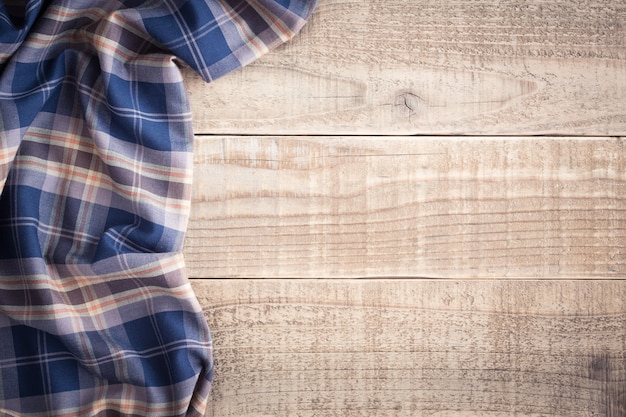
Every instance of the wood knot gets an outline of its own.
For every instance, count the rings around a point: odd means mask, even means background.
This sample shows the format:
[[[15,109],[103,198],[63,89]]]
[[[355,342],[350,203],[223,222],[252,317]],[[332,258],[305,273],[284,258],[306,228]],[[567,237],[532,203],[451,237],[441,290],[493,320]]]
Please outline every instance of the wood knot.
[[[605,409],[603,413],[606,417],[622,417],[626,416],[626,391],[624,385],[626,378],[626,363],[623,358],[615,357],[608,354],[601,354],[592,356],[587,366],[589,374],[589,378],[597,382],[599,390],[598,393],[600,396],[598,403],[603,405]]]
[[[601,355],[599,356],[594,356],[591,360],[589,364],[589,378],[595,380],[606,381],[609,375],[610,371],[610,358],[606,355]]]
[[[413,116],[418,114],[420,108],[423,104],[426,101],[418,95],[409,91],[403,91],[398,93],[395,97],[394,104],[394,108],[403,113],[406,117],[410,118]]]

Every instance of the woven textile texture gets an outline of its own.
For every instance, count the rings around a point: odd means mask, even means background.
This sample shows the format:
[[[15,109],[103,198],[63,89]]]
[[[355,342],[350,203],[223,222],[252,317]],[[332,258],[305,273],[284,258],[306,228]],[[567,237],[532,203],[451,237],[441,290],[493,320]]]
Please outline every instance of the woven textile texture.
[[[181,253],[190,205],[193,137],[190,111],[180,69],[184,62],[209,82],[247,63],[295,35],[310,14],[316,0],[161,0],[157,1],[59,0],[6,0],[0,4],[0,334],[0,416],[200,416],[204,414],[212,373],[212,352],[209,332],[187,278]]]

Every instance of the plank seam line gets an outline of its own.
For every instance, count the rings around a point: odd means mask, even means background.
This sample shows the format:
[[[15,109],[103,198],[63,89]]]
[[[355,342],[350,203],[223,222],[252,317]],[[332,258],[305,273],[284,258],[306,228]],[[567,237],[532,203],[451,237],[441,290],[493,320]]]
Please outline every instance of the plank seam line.
[[[296,137],[358,137],[381,138],[406,137],[409,138],[455,138],[470,139],[474,138],[478,139],[493,138],[568,138],[574,139],[579,138],[583,139],[594,138],[598,138],[619,140],[623,139],[626,135],[595,135],[591,134],[585,135],[576,134],[558,133],[532,134],[400,134],[361,134],[345,133],[334,134],[312,133],[303,134],[301,133],[292,134],[242,133],[201,133],[195,132],[193,136],[200,137],[265,137],[278,138],[283,137],[287,138]]]
[[[437,281],[450,283],[453,282],[475,282],[524,283],[557,282],[561,283],[576,282],[613,283],[622,282],[626,282],[626,277],[616,278],[591,278],[587,277],[573,278],[555,278],[551,277],[537,278],[506,278],[502,277],[496,278],[447,278],[425,277],[409,277],[380,276],[378,277],[347,277],[309,278],[287,277],[270,277],[266,278],[252,277],[189,277],[189,281],[242,281],[273,282],[283,281],[308,282],[345,282],[352,281],[356,282],[375,281],[404,281],[427,282]]]

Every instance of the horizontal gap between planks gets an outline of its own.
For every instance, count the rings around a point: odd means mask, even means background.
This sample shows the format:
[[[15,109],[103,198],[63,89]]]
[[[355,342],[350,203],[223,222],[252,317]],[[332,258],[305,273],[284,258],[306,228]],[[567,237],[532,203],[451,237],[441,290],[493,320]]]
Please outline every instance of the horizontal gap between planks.
[[[557,133],[527,134],[429,134],[338,134],[308,133],[304,134],[300,133],[290,134],[281,133],[277,134],[257,133],[204,133],[194,132],[194,136],[199,137],[223,137],[227,138],[246,137],[283,137],[287,138],[296,137],[354,137],[377,138],[396,138],[400,137],[411,138],[456,138],[464,140],[475,138],[477,139],[496,138],[508,139],[515,138],[525,139],[526,138],[556,138],[561,139],[565,138],[582,140],[591,138],[614,139],[619,140],[625,136],[619,135],[598,135],[594,134],[584,135],[579,134]]]
[[[385,282],[404,281],[425,282],[440,281],[449,283],[458,282],[492,282],[497,281],[502,282],[509,281],[519,283],[537,283],[556,282],[560,283],[575,282],[583,282],[606,283],[625,281],[626,277],[614,278],[600,278],[596,279],[587,277],[571,278],[573,277],[563,278],[556,277],[536,278],[511,278],[507,277],[493,278],[453,278],[443,277],[439,278],[435,277],[384,277],[357,277],[308,278],[288,277],[271,277],[265,278],[249,277],[216,278],[210,277],[206,278],[190,277],[189,281],[202,281],[206,282],[211,281],[217,282],[221,281],[225,282],[240,281],[260,282],[267,283],[275,282],[292,281],[300,283],[311,283],[316,282],[323,283],[327,283],[331,281],[340,281],[344,283],[355,282]]]

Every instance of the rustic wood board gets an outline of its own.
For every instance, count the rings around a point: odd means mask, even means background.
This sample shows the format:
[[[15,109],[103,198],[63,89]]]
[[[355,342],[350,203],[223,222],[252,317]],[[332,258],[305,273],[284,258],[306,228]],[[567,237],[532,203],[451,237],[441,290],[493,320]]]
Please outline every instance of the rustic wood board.
[[[310,22],[293,41],[225,79],[207,85],[185,70],[197,136],[192,211],[184,250],[188,269],[195,288],[214,336],[216,375],[207,417],[419,416],[438,417],[521,417],[626,417],[626,158],[622,136],[626,136],[626,1],[534,0],[321,0]]]
[[[303,417],[324,416],[434,416],[438,417],[469,416],[506,417],[510,416],[619,417],[626,415],[626,283],[622,281],[429,281],[387,280],[197,280],[192,282],[213,332],[215,347],[215,380],[207,416],[296,416]]]
[[[293,41],[247,68],[209,85],[187,72],[196,133],[257,134],[513,134],[626,135],[626,2],[609,0],[582,1],[514,0],[370,0],[366,1],[321,0],[311,21]]]
[[[622,138],[540,138],[336,137],[247,137],[205,136],[196,140],[192,213],[184,252],[191,277],[389,277],[512,278],[624,277],[626,273],[626,157]]]

